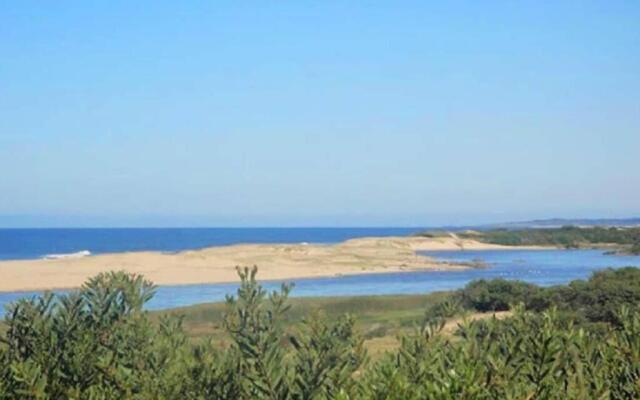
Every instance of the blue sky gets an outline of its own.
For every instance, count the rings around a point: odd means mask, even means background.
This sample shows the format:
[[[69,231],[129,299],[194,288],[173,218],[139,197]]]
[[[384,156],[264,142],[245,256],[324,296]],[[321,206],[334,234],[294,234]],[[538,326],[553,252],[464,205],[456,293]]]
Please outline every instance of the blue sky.
[[[559,2],[315,2],[168,2],[55,2],[19,1],[0,4],[0,226],[262,225],[421,225],[462,224],[550,217],[624,217],[640,215],[640,2],[567,1]]]

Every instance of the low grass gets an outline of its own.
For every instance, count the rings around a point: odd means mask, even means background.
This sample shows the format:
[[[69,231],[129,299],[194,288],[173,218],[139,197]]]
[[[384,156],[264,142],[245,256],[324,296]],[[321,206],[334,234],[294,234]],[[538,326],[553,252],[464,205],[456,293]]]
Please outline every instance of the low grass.
[[[286,323],[293,327],[307,317],[315,313],[319,313],[329,319],[334,319],[346,314],[352,314],[356,319],[356,328],[361,332],[370,355],[374,358],[385,351],[395,349],[398,345],[397,336],[412,329],[421,322],[426,309],[430,306],[441,301],[448,295],[445,291],[421,295],[406,295],[296,298],[290,298],[291,309],[286,316]],[[152,312],[152,318],[157,319],[164,315],[182,316],[185,330],[190,338],[195,341],[212,339],[223,345],[229,341],[222,325],[225,303],[208,303],[185,307]]]

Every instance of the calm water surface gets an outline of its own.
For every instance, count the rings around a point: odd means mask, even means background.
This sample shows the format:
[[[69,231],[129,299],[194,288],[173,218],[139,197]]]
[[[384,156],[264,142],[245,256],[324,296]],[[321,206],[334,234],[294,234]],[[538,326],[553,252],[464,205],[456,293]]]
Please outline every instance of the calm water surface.
[[[640,266],[640,256],[626,256],[604,255],[602,250],[509,250],[485,251],[447,251],[426,253],[440,259],[452,261],[466,261],[481,260],[488,264],[488,268],[457,271],[410,272],[402,273],[374,274],[317,279],[297,279],[292,296],[340,296],[396,294],[415,294],[460,288],[472,280],[498,278],[522,280],[544,286],[568,283],[573,280],[588,278],[592,272],[609,267],[616,268],[624,266]],[[148,309],[162,309],[223,300],[226,294],[233,294],[238,285],[230,284],[208,284],[184,286],[165,286],[159,288],[155,297],[148,305]],[[34,295],[37,293],[0,293],[0,307],[21,297]],[[270,289],[278,288],[281,282],[265,282],[264,286]]]

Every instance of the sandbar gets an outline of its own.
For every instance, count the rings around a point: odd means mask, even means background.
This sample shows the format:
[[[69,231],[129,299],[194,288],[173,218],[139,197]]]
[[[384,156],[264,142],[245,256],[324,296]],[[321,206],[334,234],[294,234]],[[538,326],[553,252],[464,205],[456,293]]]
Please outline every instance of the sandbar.
[[[104,254],[80,258],[6,261],[0,262],[0,292],[9,292],[78,288],[89,278],[101,272],[120,270],[143,275],[157,285],[179,285],[225,283],[238,282],[236,266],[259,266],[259,280],[290,280],[298,278],[332,277],[345,275],[425,270],[452,270],[469,268],[469,265],[446,263],[416,252],[421,251],[452,250],[514,249],[510,247],[489,244],[467,239],[460,239],[454,235],[450,237],[427,238],[423,237],[375,237],[354,239],[331,245],[309,244],[243,244],[216,247],[172,253],[152,252],[133,252]]]

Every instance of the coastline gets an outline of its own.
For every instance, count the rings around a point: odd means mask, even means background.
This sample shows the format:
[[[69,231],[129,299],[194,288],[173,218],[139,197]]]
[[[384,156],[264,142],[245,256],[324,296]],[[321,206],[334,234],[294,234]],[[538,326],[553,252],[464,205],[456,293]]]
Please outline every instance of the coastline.
[[[454,250],[496,250],[539,249],[543,247],[517,247],[488,244],[469,239],[461,239],[454,236],[436,238],[414,237],[372,237],[353,239],[330,245],[308,244],[239,244],[172,253],[152,252],[133,252],[102,254],[79,258],[48,259],[5,261],[0,261],[0,292],[16,292],[79,288],[87,279],[101,272],[120,270],[143,275],[158,286],[233,283],[238,282],[235,266],[258,265],[261,280],[269,281],[342,276],[349,275],[428,270],[440,271],[467,269],[473,266],[442,261],[417,253],[423,251]]]

